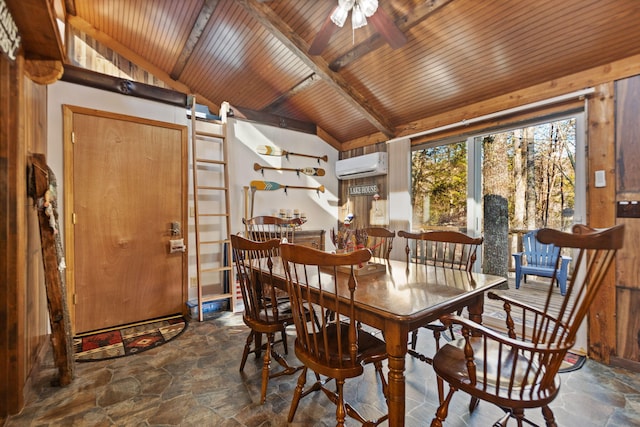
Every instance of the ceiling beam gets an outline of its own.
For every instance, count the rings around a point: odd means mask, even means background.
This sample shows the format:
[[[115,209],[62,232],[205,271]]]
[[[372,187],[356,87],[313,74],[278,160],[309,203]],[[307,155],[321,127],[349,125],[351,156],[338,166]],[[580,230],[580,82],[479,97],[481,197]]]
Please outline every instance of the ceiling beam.
[[[355,46],[344,54],[334,60],[330,65],[330,69],[336,72],[367,54],[380,48],[386,44],[386,40],[376,31],[372,36]],[[420,23],[452,0],[430,0],[420,4],[408,12],[403,16],[395,20],[395,24],[399,28],[401,32],[406,34],[411,28]]]
[[[317,131],[316,125],[313,123],[289,118],[261,111],[257,111],[238,106],[232,105],[233,115],[235,118],[239,118],[270,125],[284,129],[287,129],[315,135]]]
[[[67,23],[82,32],[96,40],[138,66],[147,71],[171,88],[177,91],[180,91],[186,94],[192,94],[196,96],[200,104],[207,105],[211,111],[219,111],[220,106],[216,104],[202,95],[195,93],[187,86],[180,82],[175,80],[165,72],[145,59],[103,32],[97,29],[91,24],[79,17],[69,15],[67,18]]]
[[[220,0],[206,0],[203,4],[196,20],[191,30],[189,37],[178,58],[170,75],[171,78],[178,81],[197,44],[219,1]]]
[[[361,113],[371,124],[388,137],[394,137],[394,128],[390,122],[372,106],[364,96],[351,87],[344,77],[330,69],[326,61],[320,57],[312,57],[307,53],[309,49],[309,44],[297,34],[267,5],[254,0],[237,0],[238,4],[242,5],[248,13],[252,16],[301,60],[318,75],[353,107]]]
[[[267,112],[272,112],[276,111],[281,106],[291,98],[297,94],[304,91],[308,88],[312,86],[317,82],[321,80],[320,76],[316,73],[312,73],[312,74],[297,84],[291,89],[277,98],[268,105],[261,110]]]

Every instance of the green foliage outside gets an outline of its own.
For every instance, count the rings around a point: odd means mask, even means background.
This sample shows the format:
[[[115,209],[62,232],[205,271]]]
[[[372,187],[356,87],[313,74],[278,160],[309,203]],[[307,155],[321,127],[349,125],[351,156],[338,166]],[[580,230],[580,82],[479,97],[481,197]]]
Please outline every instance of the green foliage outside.
[[[511,178],[508,182],[510,229],[530,229],[544,227],[565,229],[571,224],[575,198],[575,118],[532,127],[519,129],[483,138],[483,143],[507,143],[508,164],[499,166],[505,168]],[[423,229],[447,226],[466,230],[467,186],[467,165],[466,140],[455,143],[421,149],[413,152],[412,181],[413,229]],[[505,173],[504,168],[497,171],[484,171],[491,173]]]

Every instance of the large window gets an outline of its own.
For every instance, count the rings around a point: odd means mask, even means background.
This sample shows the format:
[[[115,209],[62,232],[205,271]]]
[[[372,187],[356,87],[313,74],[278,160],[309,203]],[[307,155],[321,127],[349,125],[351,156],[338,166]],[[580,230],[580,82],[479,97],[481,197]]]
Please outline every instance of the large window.
[[[425,229],[444,226],[446,227],[465,228],[467,221],[467,155],[466,140],[462,141],[415,150],[412,154],[412,197],[414,229]]]
[[[576,211],[577,121],[576,115],[556,120],[498,132],[416,148],[412,153],[412,203],[413,207],[412,228],[416,230],[439,228],[451,228],[482,233],[482,201],[487,194],[498,194],[508,200],[509,230],[523,230],[544,227],[567,229],[576,220],[574,216]]]

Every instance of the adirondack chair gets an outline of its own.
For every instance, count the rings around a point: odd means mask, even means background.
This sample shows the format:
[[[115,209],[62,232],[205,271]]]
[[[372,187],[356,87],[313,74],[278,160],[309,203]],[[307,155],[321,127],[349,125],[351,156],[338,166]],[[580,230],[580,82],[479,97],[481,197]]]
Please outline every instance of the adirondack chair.
[[[527,233],[523,236],[523,252],[511,254],[514,256],[516,273],[515,277],[516,289],[519,289],[521,280],[523,277],[526,284],[526,275],[533,275],[552,278],[558,256],[561,256],[560,264],[557,275],[557,283],[560,288],[561,295],[565,296],[566,290],[566,282],[568,273],[568,269],[571,257],[560,255],[559,248],[551,244],[544,244],[539,242],[536,237],[538,230],[534,230]]]

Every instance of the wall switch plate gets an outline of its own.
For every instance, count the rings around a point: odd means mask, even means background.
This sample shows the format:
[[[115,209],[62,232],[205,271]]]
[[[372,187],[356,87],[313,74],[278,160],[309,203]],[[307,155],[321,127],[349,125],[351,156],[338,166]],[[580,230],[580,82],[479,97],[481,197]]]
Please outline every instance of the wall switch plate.
[[[605,171],[603,170],[599,170],[595,171],[595,187],[598,188],[605,187],[606,185]]]

